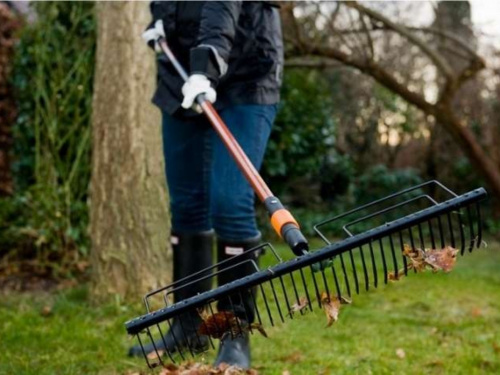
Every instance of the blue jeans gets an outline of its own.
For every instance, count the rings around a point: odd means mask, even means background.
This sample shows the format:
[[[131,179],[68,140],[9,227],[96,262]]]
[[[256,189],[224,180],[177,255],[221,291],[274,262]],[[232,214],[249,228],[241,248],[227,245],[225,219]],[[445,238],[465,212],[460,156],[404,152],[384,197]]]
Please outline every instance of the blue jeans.
[[[230,241],[239,241],[255,238],[260,234],[256,225],[254,206],[254,192],[221,141],[204,116],[198,116],[194,118],[180,119],[163,112],[163,143],[167,181],[170,194],[173,232],[188,234],[214,229],[218,237]],[[219,114],[256,168],[260,168],[277,109],[277,105],[237,105],[222,110]]]

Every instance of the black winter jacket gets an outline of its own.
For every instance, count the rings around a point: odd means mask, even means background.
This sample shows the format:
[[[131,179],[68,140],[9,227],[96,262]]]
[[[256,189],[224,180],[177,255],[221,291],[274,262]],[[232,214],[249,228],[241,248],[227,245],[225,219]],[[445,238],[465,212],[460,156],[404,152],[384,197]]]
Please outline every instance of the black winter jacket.
[[[283,45],[279,10],[272,2],[254,1],[152,1],[151,6],[153,21],[150,28],[158,18],[163,20],[168,44],[181,62],[192,73],[201,73],[208,76],[216,88],[218,97],[214,107],[219,109],[235,104],[276,104],[279,100],[279,93],[282,80],[283,58]],[[159,108],[171,113],[187,113],[180,106],[182,99],[181,89],[183,82],[172,66],[161,53],[158,57],[158,85],[153,101]]]

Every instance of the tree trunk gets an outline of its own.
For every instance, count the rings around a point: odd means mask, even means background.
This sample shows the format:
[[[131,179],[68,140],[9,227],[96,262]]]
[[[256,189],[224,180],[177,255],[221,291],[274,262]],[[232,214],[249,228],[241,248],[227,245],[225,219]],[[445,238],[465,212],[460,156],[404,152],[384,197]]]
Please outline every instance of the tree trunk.
[[[141,39],[141,33],[150,20],[147,3],[141,2],[98,2],[96,6],[98,25],[97,49],[93,104],[93,153],[91,187],[90,225],[92,244],[91,260],[93,269],[91,294],[94,301],[99,301],[115,295],[128,300],[138,298],[144,293],[169,281],[171,276],[171,255],[169,241],[170,224],[168,214],[168,197],[166,192],[161,140],[159,112],[150,102],[155,82],[154,55]]]

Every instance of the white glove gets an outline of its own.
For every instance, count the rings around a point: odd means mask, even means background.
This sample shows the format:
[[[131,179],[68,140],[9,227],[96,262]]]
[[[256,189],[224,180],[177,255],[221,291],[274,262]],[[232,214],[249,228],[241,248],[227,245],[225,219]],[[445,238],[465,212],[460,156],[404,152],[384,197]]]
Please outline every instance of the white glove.
[[[151,44],[149,43],[154,43],[154,48],[157,53],[161,52],[161,48],[157,42],[157,40],[161,37],[165,38],[165,33],[162,20],[157,20],[154,25],[154,27],[147,30],[143,32],[142,37],[145,42],[149,45]]]
[[[181,104],[183,108],[187,109],[192,108],[196,111],[201,113],[201,108],[194,102],[199,94],[204,94],[206,99],[213,104],[216,100],[216,91],[212,88],[209,79],[205,75],[201,74],[192,74],[188,79],[182,88],[182,93],[184,97],[182,104]]]

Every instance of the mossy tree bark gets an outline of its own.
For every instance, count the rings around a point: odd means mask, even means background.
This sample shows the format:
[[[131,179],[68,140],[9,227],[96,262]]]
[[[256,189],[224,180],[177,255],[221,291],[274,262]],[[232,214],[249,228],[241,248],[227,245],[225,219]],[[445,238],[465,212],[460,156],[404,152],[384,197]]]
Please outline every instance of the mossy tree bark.
[[[101,301],[117,295],[126,300],[136,299],[144,293],[169,281],[171,277],[169,235],[168,198],[166,190],[163,164],[159,112],[150,102],[155,82],[154,55],[141,39],[141,33],[150,20],[147,2],[97,2],[96,6],[98,25],[96,68],[93,104],[93,153],[91,187],[90,227],[92,243],[91,259],[93,270],[91,296],[94,301]]]

